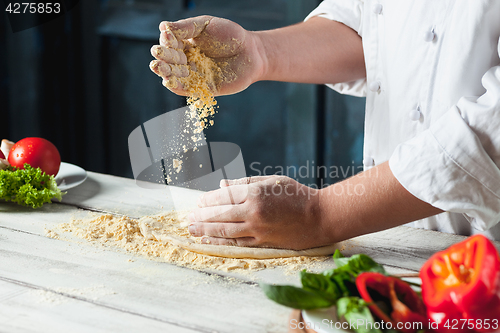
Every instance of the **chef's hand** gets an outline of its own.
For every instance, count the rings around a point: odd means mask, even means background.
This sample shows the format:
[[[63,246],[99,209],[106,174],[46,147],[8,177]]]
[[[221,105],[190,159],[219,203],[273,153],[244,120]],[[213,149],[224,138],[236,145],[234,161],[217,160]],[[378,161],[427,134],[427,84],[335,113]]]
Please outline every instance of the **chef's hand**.
[[[157,60],[153,60],[150,64],[151,70],[164,79],[164,86],[169,79],[175,79],[189,76],[188,66],[194,66],[188,63],[184,51],[194,45],[199,47],[204,54],[212,59],[222,69],[222,77],[215,88],[215,95],[223,95],[236,93],[246,88],[252,83],[257,81],[263,70],[263,61],[256,45],[257,41],[255,35],[233,22],[225,19],[205,15],[173,22],[162,22],[159,27],[161,32],[159,45],[152,46],[151,53]],[[181,95],[188,95],[181,83],[177,80],[177,87],[170,90],[175,93]]]
[[[220,189],[203,194],[198,201],[199,208],[195,209],[189,216],[191,223],[188,229],[193,236],[203,237],[201,242],[220,245],[255,246],[294,249],[305,249],[331,243],[323,229],[318,214],[318,190],[303,185],[288,177],[282,176],[263,176],[246,178],[235,180],[222,180]]]
[[[387,161],[355,176],[319,190],[307,187],[287,177],[281,176],[255,177],[226,182],[222,188],[202,195],[198,203],[199,208],[190,215],[191,224],[188,229],[195,236],[207,236],[204,241],[213,244],[275,247],[279,248],[302,249],[330,244],[364,234],[383,230],[440,213],[441,210],[419,199],[406,190],[393,175]]]

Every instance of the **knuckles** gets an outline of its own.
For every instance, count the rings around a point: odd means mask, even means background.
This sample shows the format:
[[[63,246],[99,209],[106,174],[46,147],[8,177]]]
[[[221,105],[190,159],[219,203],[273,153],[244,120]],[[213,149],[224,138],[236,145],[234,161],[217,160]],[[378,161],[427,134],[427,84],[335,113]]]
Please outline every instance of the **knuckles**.
[[[239,246],[239,244],[237,240],[235,239],[223,239],[225,240],[221,240],[220,245],[233,246]]]
[[[217,225],[216,230],[217,235],[214,235],[223,238],[227,238],[228,236],[225,225],[221,223]]]

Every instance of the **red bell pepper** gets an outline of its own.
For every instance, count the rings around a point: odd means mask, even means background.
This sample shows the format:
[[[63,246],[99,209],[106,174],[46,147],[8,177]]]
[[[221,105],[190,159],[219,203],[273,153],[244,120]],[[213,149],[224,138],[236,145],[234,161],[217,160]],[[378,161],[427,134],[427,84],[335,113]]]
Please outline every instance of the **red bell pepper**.
[[[368,303],[368,306],[374,316],[387,323],[390,322],[393,328],[406,333],[415,333],[418,329],[418,325],[403,325],[406,323],[422,323],[421,328],[426,328],[427,323],[425,306],[418,294],[414,291],[408,283],[397,278],[373,272],[366,272],[359,275],[356,279],[356,285],[361,297]],[[387,313],[382,310],[373,299],[376,293],[377,293],[388,301],[390,308]]]
[[[427,308],[429,320],[433,323],[431,327],[440,332],[458,333],[467,331],[492,332],[499,328],[500,312],[500,256],[492,242],[482,235],[475,235],[442,251],[435,254],[424,264],[420,272],[422,283],[422,292],[423,300]]]

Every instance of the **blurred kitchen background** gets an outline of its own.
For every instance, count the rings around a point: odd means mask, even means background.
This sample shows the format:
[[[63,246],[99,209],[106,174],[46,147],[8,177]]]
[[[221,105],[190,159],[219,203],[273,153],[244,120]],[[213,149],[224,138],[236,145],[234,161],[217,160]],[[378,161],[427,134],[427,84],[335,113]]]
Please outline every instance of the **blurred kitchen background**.
[[[5,13],[0,15],[0,137],[16,141],[29,136],[43,137],[51,141],[59,148],[63,161],[78,165],[87,170],[133,178],[128,151],[128,135],[137,127],[151,118],[185,105],[185,98],[174,95],[161,85],[161,79],[149,70],[150,47],[158,42],[158,24],[164,20],[175,20],[205,14],[228,18],[251,30],[273,29],[302,21],[307,14],[319,4],[319,0],[250,0],[246,1],[214,0],[82,0],[64,16],[37,27],[13,33]],[[283,169],[297,172],[295,178],[306,184],[331,184],[361,170],[364,115],[364,99],[341,95],[324,86],[275,82],[258,82],[237,95],[218,97],[219,111],[214,120],[216,125],[206,130],[207,141],[224,141],[238,144],[242,151],[248,175],[271,174]],[[315,171],[318,165],[326,165],[328,172],[318,175]]]

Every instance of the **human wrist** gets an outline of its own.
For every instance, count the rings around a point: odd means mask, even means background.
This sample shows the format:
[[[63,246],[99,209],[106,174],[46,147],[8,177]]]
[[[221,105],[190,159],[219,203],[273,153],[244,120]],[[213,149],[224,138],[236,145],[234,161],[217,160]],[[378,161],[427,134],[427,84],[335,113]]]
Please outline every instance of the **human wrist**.
[[[323,244],[332,244],[340,240],[338,238],[337,226],[340,215],[333,213],[341,210],[335,207],[338,207],[336,202],[330,198],[329,187],[317,190],[317,195],[311,196],[310,203],[310,209],[309,207],[310,214],[315,220],[317,224]]]
[[[350,179],[348,179],[321,189],[318,196],[319,198],[320,221],[319,222],[325,235],[328,239],[330,243],[340,242],[359,235],[362,233],[358,227],[363,224],[364,212],[361,204],[361,208],[359,202],[364,200],[365,198],[362,194],[356,193],[356,184]]]
[[[274,53],[271,40],[270,34],[266,31],[248,31],[249,34],[253,42],[253,46],[254,46],[260,59],[259,63],[261,64],[260,68],[257,70],[257,74],[253,82],[265,80],[273,80],[273,69],[277,66],[273,65],[274,61]]]

